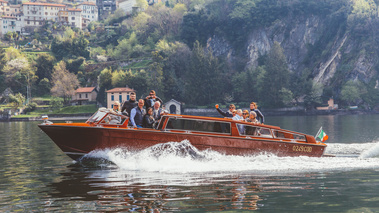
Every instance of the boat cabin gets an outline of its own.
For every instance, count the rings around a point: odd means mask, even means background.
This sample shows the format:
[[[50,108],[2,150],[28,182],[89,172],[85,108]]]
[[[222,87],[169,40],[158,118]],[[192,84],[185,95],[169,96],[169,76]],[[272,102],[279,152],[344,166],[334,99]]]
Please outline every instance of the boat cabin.
[[[166,115],[163,115],[159,123],[153,131],[160,131],[193,134],[201,134],[247,138],[275,139],[277,140],[289,142],[316,143],[316,141],[313,136],[282,129],[280,127],[260,124],[255,124],[223,118],[206,117],[185,115],[177,115],[170,114]],[[128,128],[128,117],[113,113],[109,109],[101,108],[85,122],[92,126],[100,126],[112,128]]]

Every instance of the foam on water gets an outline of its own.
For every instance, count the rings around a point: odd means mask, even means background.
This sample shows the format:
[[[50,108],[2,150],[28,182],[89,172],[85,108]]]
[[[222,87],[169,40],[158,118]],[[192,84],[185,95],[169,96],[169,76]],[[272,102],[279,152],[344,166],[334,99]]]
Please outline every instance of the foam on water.
[[[138,152],[133,152],[123,148],[100,150],[93,151],[86,156],[87,157],[104,159],[112,162],[122,170],[131,171],[161,172],[170,173],[190,173],[194,172],[221,173],[238,172],[258,174],[293,173],[297,173],[327,171],[343,171],[361,169],[379,169],[379,159],[374,157],[379,156],[379,142],[356,144],[329,144],[326,153],[336,155],[336,157],[321,157],[323,158],[300,156],[302,157],[279,157],[268,153],[255,156],[236,156],[224,155],[211,150],[201,151],[197,150],[189,141],[185,140],[181,142],[171,142],[163,144],[159,144]]]

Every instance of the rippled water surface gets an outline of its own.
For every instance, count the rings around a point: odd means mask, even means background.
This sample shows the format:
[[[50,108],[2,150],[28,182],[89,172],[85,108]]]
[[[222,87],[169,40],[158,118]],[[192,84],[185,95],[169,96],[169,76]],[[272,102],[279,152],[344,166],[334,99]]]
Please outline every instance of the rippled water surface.
[[[254,210],[260,212],[379,212],[379,115],[347,115],[345,116],[311,116],[267,117],[267,123],[314,135],[321,125],[330,137],[326,153],[336,155],[336,157],[315,158],[303,157],[279,157],[268,154],[257,156],[226,156],[216,152],[208,151],[199,152],[189,141],[173,142],[155,146],[139,152],[130,152],[126,149],[99,150],[89,154],[79,162],[74,162],[62,153],[48,137],[38,129],[36,122],[22,122],[0,123],[0,212],[38,212],[45,211],[80,212],[141,211],[154,212],[186,212],[247,211]]]

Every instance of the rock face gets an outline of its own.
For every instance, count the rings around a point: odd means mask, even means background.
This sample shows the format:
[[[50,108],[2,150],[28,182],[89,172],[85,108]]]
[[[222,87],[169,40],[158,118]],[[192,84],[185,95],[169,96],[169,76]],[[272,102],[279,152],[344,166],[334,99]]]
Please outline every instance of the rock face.
[[[275,41],[279,43],[284,50],[287,60],[288,66],[291,72],[301,73],[305,69],[311,70],[314,82],[324,85],[328,85],[332,84],[331,80],[336,74],[339,69],[343,74],[344,82],[358,79],[363,82],[367,83],[378,75],[378,71],[375,68],[375,54],[368,54],[348,33],[337,33],[328,41],[328,46],[316,55],[311,55],[310,48],[320,43],[320,39],[324,39],[323,34],[327,33],[327,29],[325,18],[312,15],[308,17],[289,17],[285,20],[277,21],[268,27],[253,30],[246,43],[246,68],[257,67],[259,57],[268,53]],[[229,61],[233,61],[233,54],[235,51],[225,39],[214,36],[208,40],[208,44],[213,50],[216,55],[225,55]],[[304,63],[305,57],[311,58],[311,62]],[[345,67],[348,63],[348,68]]]

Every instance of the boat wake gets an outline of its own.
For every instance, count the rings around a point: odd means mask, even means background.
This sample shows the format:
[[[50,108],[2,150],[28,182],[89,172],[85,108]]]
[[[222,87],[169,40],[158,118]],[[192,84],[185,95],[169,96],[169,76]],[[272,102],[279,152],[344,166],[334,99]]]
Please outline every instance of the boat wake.
[[[187,140],[179,142],[170,142],[156,145],[140,151],[131,151],[125,148],[121,148],[101,150],[94,151],[84,156],[80,162],[90,159],[101,159],[102,167],[105,162],[109,162],[108,166],[115,166],[122,170],[173,173],[237,173],[269,174],[300,173],[334,171],[344,171],[364,169],[379,169],[379,141],[370,143],[356,144],[329,144],[326,150],[326,154],[334,155],[337,157],[321,157],[323,158],[300,156],[302,157],[279,157],[269,153],[253,156],[234,156],[226,155],[210,150],[200,151]]]

